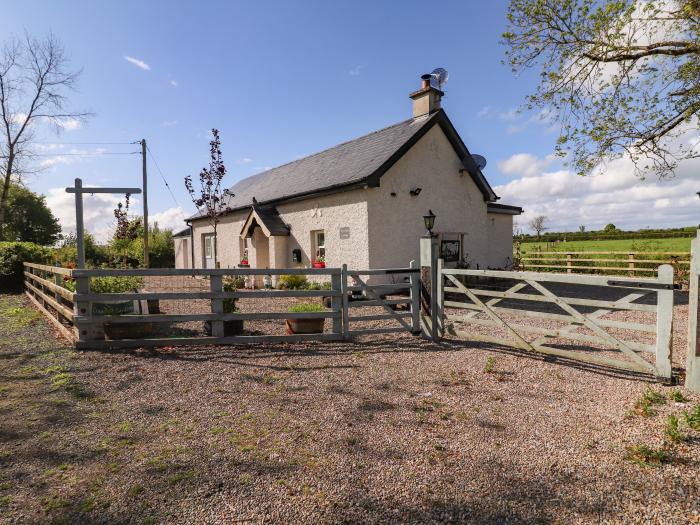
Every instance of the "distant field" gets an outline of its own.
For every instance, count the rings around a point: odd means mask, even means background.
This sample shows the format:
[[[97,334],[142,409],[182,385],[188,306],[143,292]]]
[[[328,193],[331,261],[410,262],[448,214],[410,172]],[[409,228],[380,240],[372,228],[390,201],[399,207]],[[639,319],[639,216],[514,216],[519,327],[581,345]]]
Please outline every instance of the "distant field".
[[[651,251],[666,252],[689,252],[692,238],[677,238],[657,239],[641,239],[586,241],[556,242],[530,242],[521,244],[521,253],[527,253],[539,249],[543,251],[634,251],[647,252]]]

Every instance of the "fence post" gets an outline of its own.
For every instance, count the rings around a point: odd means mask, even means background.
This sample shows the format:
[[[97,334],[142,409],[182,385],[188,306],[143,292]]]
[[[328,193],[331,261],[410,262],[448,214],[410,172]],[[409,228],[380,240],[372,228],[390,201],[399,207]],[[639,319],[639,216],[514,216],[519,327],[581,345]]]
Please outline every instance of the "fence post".
[[[444,336],[443,323],[444,282],[442,271],[444,262],[442,258],[438,258],[437,261],[435,275],[436,285],[434,286],[436,298],[435,303],[435,310],[433,316],[433,326],[435,327],[433,331],[433,339],[436,343]]]
[[[657,291],[657,323],[656,346],[656,367],[658,376],[663,378],[670,379],[672,375],[671,355],[672,351],[673,304],[674,300],[673,291],[673,270],[672,266],[665,264],[658,267],[658,281],[663,284],[668,284],[672,288]]]
[[[333,295],[331,298],[331,309],[339,315],[332,319],[332,332],[341,337],[342,331],[342,305],[343,301],[341,296]],[[331,288],[333,292],[338,292],[342,293],[342,269],[341,272],[333,273],[331,277]]]
[[[63,285],[63,276],[57,273],[54,273],[54,282],[56,286],[62,287]],[[63,302],[62,297],[58,292],[55,292],[54,296],[56,301],[63,306]]]
[[[628,261],[629,275],[633,277],[635,276],[635,260],[634,253],[630,253],[629,255],[628,253]]]
[[[691,256],[688,276],[689,287],[688,335],[687,342],[688,346],[687,353],[686,375],[685,384],[687,388],[700,394],[700,348],[698,338],[698,330],[700,326],[698,315],[699,317],[700,271],[700,228],[697,237],[691,241]]]
[[[341,272],[340,287],[342,295],[342,311],[343,321],[342,325],[343,329],[343,340],[350,340],[349,327],[349,297],[347,291],[347,281],[348,277],[347,268],[347,264],[343,264]]]
[[[223,291],[223,280],[221,275],[210,275],[210,291],[214,293],[218,293]],[[224,337],[224,325],[222,320],[211,320],[211,335],[214,337]],[[223,314],[223,299],[211,299],[211,312],[217,314]]]
[[[572,256],[571,252],[566,254],[567,258],[566,262],[567,266],[567,273],[570,274],[572,273],[572,266],[573,268],[572,261]]]
[[[104,340],[104,330],[102,322],[94,322],[92,312],[92,302],[76,300],[74,304],[75,323],[78,336],[78,341],[82,342],[94,340]],[[90,277],[84,276],[75,276],[75,294],[90,294]],[[84,319],[79,321],[77,319]]]
[[[437,262],[437,238],[432,236],[425,236],[420,238],[420,244],[421,288],[421,310],[425,311],[421,316],[421,326],[424,336],[436,339],[435,325],[432,321],[436,306],[435,302],[436,298],[436,290],[437,280],[434,275],[436,270]]]
[[[418,272],[411,273],[409,278],[411,287],[410,290],[410,297],[411,301],[410,305],[412,318],[412,335],[418,335],[421,333],[420,320],[420,293],[421,287],[420,273]],[[415,269],[419,269],[419,263],[415,260],[410,261],[410,268]]]

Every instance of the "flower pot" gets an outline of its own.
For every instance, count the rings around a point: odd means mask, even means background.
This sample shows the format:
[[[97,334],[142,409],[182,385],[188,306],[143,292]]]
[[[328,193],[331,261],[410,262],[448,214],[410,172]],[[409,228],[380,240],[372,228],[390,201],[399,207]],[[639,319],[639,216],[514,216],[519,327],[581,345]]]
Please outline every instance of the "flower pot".
[[[224,335],[225,337],[238,335],[242,333],[244,328],[244,320],[230,320],[228,321],[223,321],[224,327]],[[205,321],[205,331],[210,337],[212,334],[212,328],[211,321]]]
[[[321,262],[316,261],[312,262],[312,267],[315,268],[325,268],[326,266],[325,262]]]
[[[325,318],[310,318],[308,319],[286,319],[285,325],[287,334],[304,334],[323,333]]]

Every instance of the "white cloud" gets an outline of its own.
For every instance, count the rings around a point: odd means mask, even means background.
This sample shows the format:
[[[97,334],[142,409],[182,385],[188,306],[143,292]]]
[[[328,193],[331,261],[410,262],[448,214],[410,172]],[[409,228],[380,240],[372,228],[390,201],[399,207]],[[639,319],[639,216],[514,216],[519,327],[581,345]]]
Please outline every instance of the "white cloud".
[[[178,87],[179,83],[175,80],[170,80],[169,83],[172,87]]]
[[[124,55],[124,59],[143,70],[149,71],[152,69],[151,68],[147,63],[142,60],[129,56]]]
[[[520,115],[517,108],[511,108],[507,110],[508,111],[498,113],[499,119],[503,120],[504,121],[514,121],[519,119]]]
[[[178,120],[174,119],[176,120],[171,120],[162,122],[161,125],[161,126],[166,127],[170,127],[174,126],[178,124]]]
[[[357,65],[347,73],[351,76],[359,76],[365,67],[364,65]]]
[[[700,218],[700,205],[696,193],[700,188],[700,159],[685,160],[680,164],[673,178],[661,179],[642,179],[636,175],[633,163],[627,158],[617,159],[595,170],[593,175],[582,177],[568,170],[543,171],[551,162],[550,157],[540,159],[530,154],[517,154],[498,165],[505,174],[520,175],[517,179],[494,188],[503,203],[522,206],[526,211],[518,220],[519,225],[526,225],[533,216],[547,215],[550,229],[556,231],[573,231],[583,224],[590,230],[599,229],[608,223],[613,223],[619,228],[632,229],[655,227],[685,226],[698,223]]]
[[[476,116],[477,118],[481,118],[485,117],[490,114],[492,107],[487,105],[488,106],[484,106],[477,112]]]
[[[556,159],[556,155],[549,155],[543,159],[539,159],[534,155],[527,153],[520,153],[512,156],[508,159],[498,162],[498,169],[504,174],[511,176],[526,176],[530,177],[538,175]]]
[[[77,119],[65,119],[58,122],[58,126],[67,131],[73,131],[79,129],[81,126],[81,122]]]
[[[235,161],[236,164],[240,165],[245,164],[249,164],[253,162],[253,159],[252,159],[248,157],[244,157]]]
[[[151,226],[156,223],[157,223],[160,229],[171,229],[174,233],[186,228],[185,219],[193,213],[188,213],[181,207],[172,207],[162,212],[156,213],[149,216],[149,223]]]

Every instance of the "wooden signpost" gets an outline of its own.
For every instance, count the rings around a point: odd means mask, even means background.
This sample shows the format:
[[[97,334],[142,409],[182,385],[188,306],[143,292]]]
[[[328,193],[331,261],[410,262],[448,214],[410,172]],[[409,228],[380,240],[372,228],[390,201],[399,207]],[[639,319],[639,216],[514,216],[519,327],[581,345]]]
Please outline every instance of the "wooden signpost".
[[[83,209],[83,193],[94,194],[98,193],[119,194],[141,194],[141,188],[121,188],[93,187],[83,188],[81,178],[75,178],[75,186],[66,188],[66,193],[75,193],[76,223],[77,249],[77,268],[81,269],[85,268],[85,249],[84,232]]]

